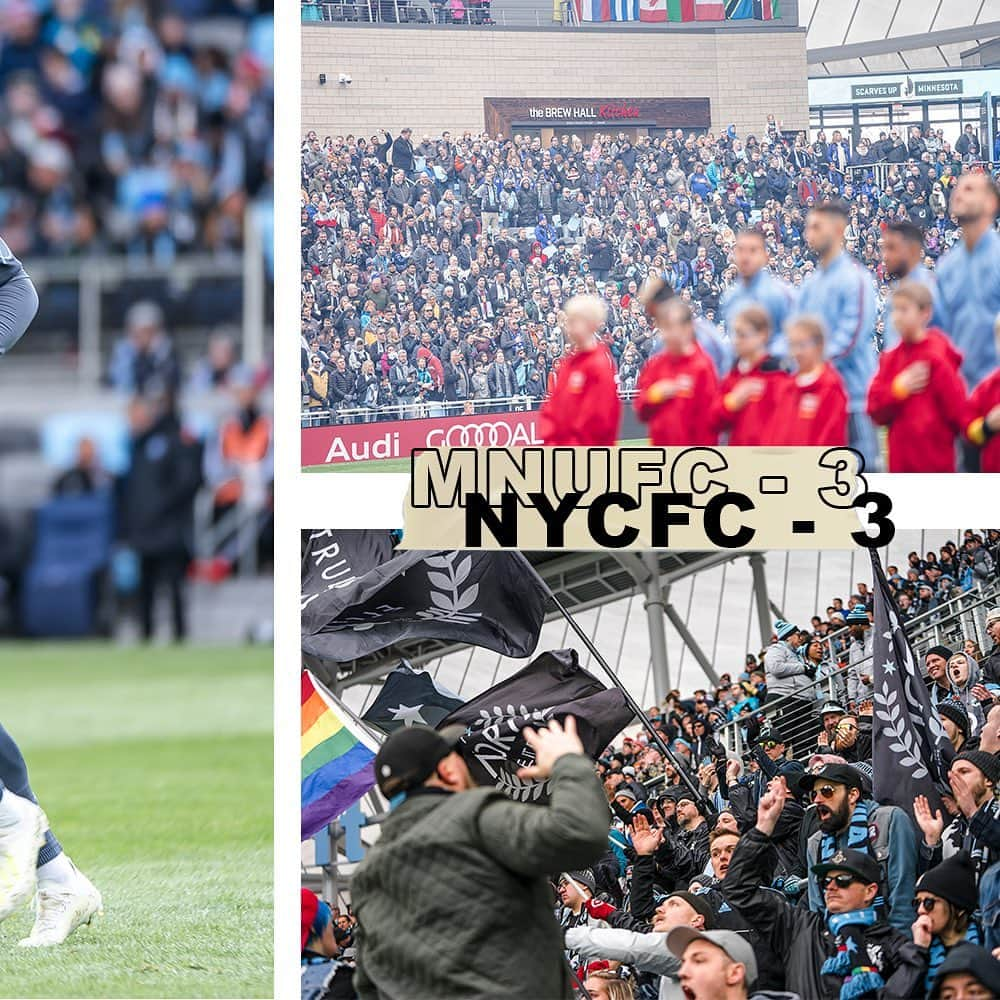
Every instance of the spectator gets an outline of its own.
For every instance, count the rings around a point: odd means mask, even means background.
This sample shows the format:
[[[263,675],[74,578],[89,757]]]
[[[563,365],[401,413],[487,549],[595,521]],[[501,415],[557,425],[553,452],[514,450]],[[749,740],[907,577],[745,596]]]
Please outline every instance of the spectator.
[[[783,780],[774,780],[759,805],[756,826],[745,835],[734,854],[727,879],[727,896],[786,959],[786,982],[791,991],[804,998],[839,998],[845,978],[866,991],[884,989],[886,996],[914,996],[922,986],[927,966],[927,956],[908,938],[909,924],[903,930],[886,922],[874,907],[883,875],[877,862],[863,850],[841,847],[819,863],[811,860],[810,898],[815,885],[816,904],[807,909],[796,907],[779,895],[761,887],[770,880],[770,841],[788,794]]]
[[[859,771],[847,764],[828,764],[818,771],[804,776],[799,784],[801,790],[815,797],[819,829],[808,838],[807,855],[811,871],[818,862],[827,863],[836,852],[849,848],[877,860],[881,873],[879,877],[879,905],[885,908],[886,919],[901,933],[908,933],[914,918],[912,902],[917,860],[916,833],[907,815],[896,806],[882,806],[870,800]],[[818,879],[809,879],[809,908],[815,912],[823,911],[823,893]]]
[[[173,343],[164,328],[162,311],[154,302],[142,301],[131,306],[126,316],[125,326],[126,336],[114,345],[109,369],[109,379],[111,386],[120,392],[132,395],[150,392],[155,394],[175,392],[180,384],[181,374]]]
[[[513,803],[495,788],[474,788],[466,765],[454,748],[465,727],[434,731],[421,727],[402,728],[382,745],[374,766],[380,789],[387,797],[406,796],[382,825],[382,836],[352,877],[352,895],[359,928],[355,985],[362,1000],[384,994],[462,997],[472,992],[569,997],[570,987],[560,931],[546,900],[550,895],[544,874],[591,863],[606,849],[609,813],[570,716],[564,727],[553,720],[545,730],[524,732],[536,760],[521,776],[550,780],[551,796],[547,807]],[[478,919],[441,906],[442,874],[455,886],[477,885],[506,906],[481,909]],[[418,839],[408,835],[418,823],[425,832]],[[524,961],[509,962],[510,954],[519,954]]]
[[[873,651],[873,638],[870,618],[863,605],[858,604],[848,614],[845,621],[849,628],[851,641],[848,651],[848,706],[852,711],[858,709],[862,702],[872,699],[873,694],[872,678],[874,666],[872,661]]]
[[[122,539],[139,557],[140,581],[140,623],[143,640],[150,641],[154,634],[154,607],[157,593],[164,587],[170,595],[173,639],[179,642],[187,637],[186,572],[192,555],[194,500],[202,480],[202,447],[184,432],[169,397],[153,401],[137,396],[130,405],[131,443],[131,461],[122,486],[121,529]]]

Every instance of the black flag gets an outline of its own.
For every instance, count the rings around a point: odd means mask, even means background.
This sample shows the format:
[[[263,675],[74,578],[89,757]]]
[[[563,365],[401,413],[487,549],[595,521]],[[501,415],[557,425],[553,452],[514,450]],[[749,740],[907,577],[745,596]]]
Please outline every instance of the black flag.
[[[304,620],[312,615],[311,607],[325,594],[344,590],[360,577],[391,558],[393,550],[393,537],[390,531],[342,530],[328,529],[303,532],[303,544],[301,574],[301,610]]]
[[[451,712],[463,705],[461,698],[440,686],[427,672],[415,670],[405,661],[388,674],[378,696],[363,716],[363,720],[388,733],[402,727],[417,724],[434,727]]]
[[[534,754],[520,733],[525,726],[536,728],[547,724],[550,719],[573,715],[586,752],[595,759],[634,717],[621,692],[616,688],[606,689],[596,678],[581,667],[575,649],[544,652],[519,672],[463,705],[438,724],[438,728],[454,724],[465,724],[469,732],[463,738],[464,754],[474,778],[481,786],[494,785],[518,800],[541,802],[548,798],[548,782],[525,781],[517,776],[518,768],[534,763]]]
[[[543,619],[547,594],[523,555],[516,551],[452,552],[405,551],[373,569],[344,589],[325,592],[310,606],[302,622],[302,649],[306,662],[346,662],[402,641],[429,638],[481,646],[511,657],[527,657],[534,651]]]
[[[932,810],[942,809],[940,794],[947,789],[947,774],[954,752],[923,679],[903,627],[877,553],[872,549],[871,556],[875,586],[873,657],[874,704],[873,711],[873,797],[879,803],[899,806],[913,818],[913,800],[918,795],[926,795]]]

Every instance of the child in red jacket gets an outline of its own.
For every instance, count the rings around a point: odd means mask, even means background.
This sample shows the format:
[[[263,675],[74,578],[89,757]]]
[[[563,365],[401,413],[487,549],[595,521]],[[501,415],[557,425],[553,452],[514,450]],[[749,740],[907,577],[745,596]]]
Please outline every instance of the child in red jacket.
[[[733,318],[733,347],[737,360],[732,369],[721,382],[719,394],[713,406],[712,425],[717,432],[728,433],[728,445],[733,446],[752,446],[772,443],[774,435],[774,414],[777,403],[789,378],[777,359],[768,353],[767,346],[772,333],[770,315],[760,306],[750,305]]]
[[[979,384],[974,390],[969,400],[967,416],[969,421],[966,430],[966,437],[974,444],[980,447],[980,471],[986,473],[1000,473],[1000,367]],[[995,339],[1000,345],[1000,316],[998,316],[994,328]]]
[[[659,279],[650,279],[643,290],[643,300],[661,338],[663,349],[648,359],[639,376],[634,406],[640,420],[649,425],[650,443],[655,446],[671,447],[715,445],[719,436],[712,425],[712,407],[718,392],[718,380],[713,363],[695,339],[694,318],[689,306],[674,295],[671,288]]]
[[[785,331],[788,353],[796,367],[795,373],[784,383],[773,417],[773,437],[766,443],[787,446],[846,447],[848,443],[847,395],[841,377],[834,366],[825,361],[825,329],[822,321],[815,316],[801,315],[788,324]]]
[[[539,435],[546,446],[612,446],[617,442],[621,415],[621,403],[617,391],[615,363],[608,349],[598,336],[606,321],[606,307],[600,299],[591,295],[579,295],[570,299],[565,308],[565,330],[569,348],[562,357],[557,376],[550,381],[550,392],[541,409],[538,423]]]
[[[967,428],[967,391],[960,374],[961,354],[940,330],[928,327],[933,311],[931,293],[925,286],[912,282],[903,282],[891,297],[892,321],[900,337],[900,344],[880,356],[878,370],[869,388],[866,411],[877,424],[888,426],[888,472],[954,472],[956,467],[956,440]]]

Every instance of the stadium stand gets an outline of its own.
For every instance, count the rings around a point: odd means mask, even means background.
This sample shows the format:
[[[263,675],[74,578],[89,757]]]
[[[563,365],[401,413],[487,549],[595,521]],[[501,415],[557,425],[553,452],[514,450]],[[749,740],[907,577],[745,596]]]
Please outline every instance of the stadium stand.
[[[15,0],[0,9],[0,232],[27,269],[40,294],[39,314],[16,349],[3,359],[0,458],[0,571],[4,579],[0,626],[6,633],[106,633],[113,609],[142,605],[143,561],[127,534],[130,480],[143,445],[159,432],[198,455],[188,524],[180,530],[197,588],[214,586],[220,608],[230,600],[214,582],[235,576],[230,612],[243,599],[260,608],[259,571],[270,562],[270,370],[272,181],[273,20],[269,4],[207,0],[131,7],[127,16],[103,2],[38,4]],[[242,638],[254,629],[254,615],[217,619],[209,602],[196,602],[189,631],[201,638]],[[87,551],[63,544],[60,530],[90,510]],[[50,604],[56,591],[72,597],[78,612],[53,623]],[[126,633],[130,615],[114,615]]]

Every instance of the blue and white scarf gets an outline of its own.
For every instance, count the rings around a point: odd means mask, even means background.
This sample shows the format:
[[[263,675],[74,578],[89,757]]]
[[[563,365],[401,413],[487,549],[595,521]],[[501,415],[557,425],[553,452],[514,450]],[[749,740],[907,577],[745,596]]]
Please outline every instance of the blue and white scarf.
[[[857,1000],[867,994],[876,992],[885,985],[879,969],[872,962],[866,946],[865,929],[878,921],[878,915],[874,907],[838,914],[832,914],[827,917],[827,927],[834,936],[837,950],[835,954],[826,960],[821,967],[821,974],[836,976],[843,979],[838,1000]]]
[[[928,971],[925,981],[925,989],[929,994],[937,974],[937,970],[946,957],[949,950],[937,935],[933,935],[929,951]],[[965,937],[965,941],[975,944],[982,944],[979,929],[975,922],[970,922]]]
[[[876,807],[876,803],[870,800],[859,800],[855,806],[848,829],[847,847],[869,853],[869,818],[872,809]],[[820,841],[819,859],[821,863],[828,864],[838,849],[835,834],[825,833]],[[880,910],[884,905],[884,898],[879,894],[873,902],[873,907]]]

